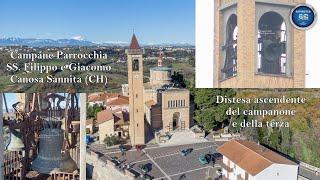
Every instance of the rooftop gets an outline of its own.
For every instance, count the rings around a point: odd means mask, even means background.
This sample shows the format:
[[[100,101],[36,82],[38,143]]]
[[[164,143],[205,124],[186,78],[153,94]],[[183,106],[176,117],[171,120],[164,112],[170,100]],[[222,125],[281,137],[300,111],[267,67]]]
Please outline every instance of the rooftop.
[[[110,120],[113,120],[114,119],[113,114],[114,113],[110,110],[106,109],[106,110],[101,111],[97,113],[97,121],[96,121],[98,125]]]
[[[180,88],[168,88],[170,89],[166,89],[166,90],[162,92],[165,93],[177,92],[181,92],[186,91],[184,92],[190,91],[188,89]]]
[[[88,97],[88,101],[91,102],[100,101],[104,101],[108,98],[111,98],[119,96],[119,94],[117,93],[111,93],[104,92],[100,93],[94,93],[89,95]]]
[[[120,95],[118,95],[117,99],[111,101],[106,104],[109,106],[115,106],[124,105],[128,105],[129,103],[129,97],[124,96]]]
[[[157,67],[150,68],[151,71],[171,71],[172,69],[172,68],[159,66]]]
[[[140,49],[140,47],[136,37],[135,34],[133,34],[129,48],[130,49]]]
[[[255,176],[268,167],[273,164],[277,164],[298,165],[292,161],[273,151],[263,146],[259,145],[254,142],[243,140],[230,140],[221,146],[217,149],[218,151],[247,172],[252,175]]]
[[[91,118],[86,120],[86,125],[92,125],[94,120],[95,119]]]

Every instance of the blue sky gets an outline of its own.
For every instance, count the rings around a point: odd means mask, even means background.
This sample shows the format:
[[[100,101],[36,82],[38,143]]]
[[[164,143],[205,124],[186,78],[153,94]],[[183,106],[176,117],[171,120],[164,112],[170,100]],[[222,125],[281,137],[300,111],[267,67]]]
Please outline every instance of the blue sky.
[[[96,42],[128,42],[134,29],[140,43],[178,43],[185,42],[194,44],[195,28],[195,0],[89,0],[56,0],[52,1],[36,0],[1,0],[0,5],[0,37],[46,38],[54,39],[67,38],[80,38],[84,37],[88,40]]]
[[[9,110],[12,109],[12,105],[17,102],[17,97],[15,93],[5,93],[6,101],[7,101],[7,105]],[[3,100],[3,110],[7,109],[5,108],[4,99]]]
[[[12,105],[18,102],[17,97],[17,93],[4,93],[6,98],[7,105],[9,110],[12,110]],[[7,109],[5,107],[5,103],[3,98],[3,108],[2,106],[3,110]],[[62,93],[57,93],[59,94],[66,97],[67,95],[68,94]],[[61,102],[61,107],[64,107],[65,105],[65,103],[63,102]],[[78,101],[80,96],[78,93],[77,95]],[[80,102],[79,100],[79,107],[81,107]]]

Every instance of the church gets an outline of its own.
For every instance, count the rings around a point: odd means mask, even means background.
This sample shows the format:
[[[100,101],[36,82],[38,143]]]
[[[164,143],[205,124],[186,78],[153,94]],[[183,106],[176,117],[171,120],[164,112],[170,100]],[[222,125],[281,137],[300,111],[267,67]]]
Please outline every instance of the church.
[[[166,133],[175,131],[176,130],[183,130],[188,129],[192,124],[190,98],[190,93],[188,89],[174,87],[174,85],[171,80],[172,69],[168,67],[163,66],[163,53],[159,54],[157,66],[150,69],[150,73],[149,82],[144,82],[143,67],[143,57],[144,51],[140,46],[134,33],[129,47],[126,51],[128,68],[128,84],[122,85],[122,94],[129,97],[129,122],[130,120],[129,134],[132,145],[142,145],[147,143],[147,137],[151,134],[158,132]]]

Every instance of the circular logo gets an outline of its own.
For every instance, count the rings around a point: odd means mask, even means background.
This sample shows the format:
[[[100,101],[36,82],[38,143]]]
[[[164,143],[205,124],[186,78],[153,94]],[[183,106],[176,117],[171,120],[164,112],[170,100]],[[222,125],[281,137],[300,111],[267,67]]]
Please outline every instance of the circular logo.
[[[304,30],[310,29],[315,23],[317,18],[317,15],[315,10],[312,6],[305,4],[301,4],[292,9],[291,14],[291,22],[296,28]]]

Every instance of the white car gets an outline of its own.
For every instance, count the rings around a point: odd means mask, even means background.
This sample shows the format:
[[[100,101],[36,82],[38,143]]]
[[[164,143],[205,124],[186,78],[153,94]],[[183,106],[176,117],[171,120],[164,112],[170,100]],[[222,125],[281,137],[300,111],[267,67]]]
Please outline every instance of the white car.
[[[222,170],[220,169],[219,168],[216,172],[216,173],[218,176],[222,176]]]

